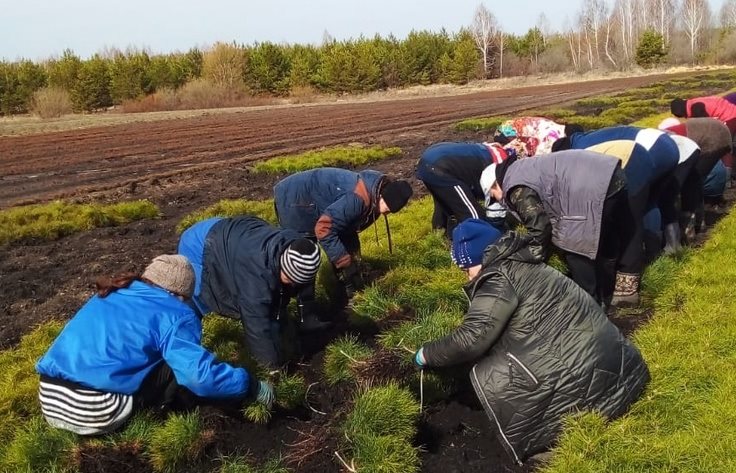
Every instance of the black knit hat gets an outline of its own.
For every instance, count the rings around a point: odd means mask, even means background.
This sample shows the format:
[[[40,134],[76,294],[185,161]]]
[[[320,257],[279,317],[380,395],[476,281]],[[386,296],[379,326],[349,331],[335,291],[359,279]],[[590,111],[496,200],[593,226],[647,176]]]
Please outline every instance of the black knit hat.
[[[674,116],[682,118],[687,116],[687,103],[685,100],[677,98],[679,99],[674,99],[671,103],[671,111]]]
[[[401,210],[407,203],[413,194],[413,191],[410,184],[404,180],[390,181],[389,179],[383,187],[380,193],[380,197],[383,198],[391,213],[395,213]]]
[[[295,240],[285,249],[280,258],[282,270],[291,281],[299,285],[307,284],[314,280],[320,267],[321,259],[319,246],[310,240],[302,238]]]
[[[503,180],[507,171],[509,166],[513,163],[517,161],[518,159],[517,155],[514,154],[504,161],[497,165],[495,170],[496,176],[496,180],[499,186],[503,189]]]

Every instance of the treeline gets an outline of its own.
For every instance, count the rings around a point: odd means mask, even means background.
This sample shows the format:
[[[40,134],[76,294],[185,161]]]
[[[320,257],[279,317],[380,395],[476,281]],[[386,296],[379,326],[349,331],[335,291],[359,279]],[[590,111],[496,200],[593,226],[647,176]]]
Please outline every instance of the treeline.
[[[153,55],[144,50],[108,51],[83,60],[68,49],[61,57],[38,64],[27,60],[0,63],[0,113],[7,115],[27,112],[33,103],[34,93],[47,87],[67,92],[75,111],[93,111],[137,99],[156,92],[177,90],[194,81],[204,81],[216,88],[254,95],[286,96],[296,89],[307,88],[329,93],[352,93],[421,84],[446,83],[462,84],[479,76],[480,53],[468,32],[456,33],[419,31],[410,33],[407,38],[400,40],[393,37],[337,41],[328,38],[322,46],[300,45],[279,45],[267,42],[248,45],[218,43],[206,51],[195,49],[183,54]]]
[[[391,36],[339,41],[326,37],[321,46],[262,43],[244,45],[219,43],[206,50],[193,49],[188,52],[156,55],[140,49],[109,50],[84,60],[68,49],[61,57],[38,63],[30,61],[0,62],[0,114],[9,115],[33,111],[42,116],[59,116],[72,111],[93,111],[124,103],[125,111],[169,110],[179,108],[209,108],[236,105],[251,97],[310,96],[315,93],[357,93],[392,88],[443,83],[462,84],[475,79],[587,70],[628,68],[635,64],[643,67],[682,62],[673,51],[682,33],[673,31],[669,43],[661,33],[645,29],[636,30],[635,41],[625,49],[614,43],[614,37],[607,29],[605,36],[598,32],[607,24],[600,20],[598,29],[550,33],[542,14],[539,24],[521,36],[504,33],[498,25],[480,36],[475,26],[457,33],[416,31],[401,40]],[[736,55],[720,41],[712,43],[718,54],[708,62],[736,61]],[[736,39],[735,27],[708,30],[711,37]],[[475,17],[491,14],[480,8]],[[627,51],[629,60],[622,60],[620,51]]]

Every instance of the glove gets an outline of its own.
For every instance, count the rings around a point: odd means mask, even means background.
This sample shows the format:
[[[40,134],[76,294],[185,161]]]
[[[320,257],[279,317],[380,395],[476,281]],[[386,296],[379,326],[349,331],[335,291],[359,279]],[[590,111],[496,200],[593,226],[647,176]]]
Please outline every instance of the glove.
[[[345,288],[348,298],[351,299],[355,294],[355,292],[361,290],[364,285],[363,279],[358,264],[354,262],[349,266],[342,270],[341,275],[341,279]]]
[[[425,360],[423,352],[423,348],[422,346],[415,354],[413,358],[414,363],[417,368],[421,370],[422,370],[427,367],[426,358]]]
[[[259,381],[257,387],[258,385],[258,391],[256,397],[256,401],[265,405],[270,409],[273,404],[275,396],[273,387],[271,383],[264,381]]]

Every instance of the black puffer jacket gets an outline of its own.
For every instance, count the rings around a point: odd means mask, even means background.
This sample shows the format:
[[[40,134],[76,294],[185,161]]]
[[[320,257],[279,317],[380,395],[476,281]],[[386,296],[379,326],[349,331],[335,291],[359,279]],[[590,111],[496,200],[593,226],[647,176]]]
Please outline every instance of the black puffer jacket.
[[[622,415],[641,394],[649,378],[648,370],[639,352],[607,318],[595,301],[574,282],[540,261],[528,249],[528,238],[511,232],[485,251],[482,273],[465,288],[472,300],[462,325],[447,337],[425,345],[424,356],[429,367],[447,366],[477,360],[470,373],[471,382],[493,425],[497,428],[499,439],[515,462],[520,463],[530,456],[550,448],[559,432],[563,415],[581,410],[597,410],[611,419]]]

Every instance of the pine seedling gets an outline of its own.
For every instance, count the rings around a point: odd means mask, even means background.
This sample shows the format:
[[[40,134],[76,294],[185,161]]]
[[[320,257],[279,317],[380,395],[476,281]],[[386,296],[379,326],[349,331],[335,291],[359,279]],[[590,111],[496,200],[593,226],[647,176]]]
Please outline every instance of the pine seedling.
[[[207,445],[212,442],[214,435],[212,431],[204,429],[203,423],[198,410],[185,414],[171,414],[163,425],[158,427],[152,432],[149,452],[152,464],[155,470],[162,473],[173,473],[179,471],[182,465],[197,462],[201,457]]]
[[[296,408],[304,404],[307,386],[304,377],[298,374],[292,375],[283,374],[279,378],[274,388],[276,401],[277,404],[284,409],[291,410]]]
[[[256,424],[265,424],[269,422],[272,416],[272,412],[266,404],[259,402],[252,402],[242,410],[243,414],[246,419]]]
[[[356,336],[351,334],[340,338],[328,346],[325,354],[323,371],[326,379],[330,385],[334,385],[344,381],[355,380],[353,368],[358,364],[369,358],[372,352],[367,346],[359,342]]]
[[[352,439],[359,435],[365,434],[372,435],[393,435],[403,439],[411,439],[415,433],[415,425],[419,412],[419,407],[418,403],[409,391],[392,382],[386,385],[369,389],[358,395],[355,401],[353,410],[348,416],[343,427],[348,438]]]
[[[417,349],[423,344],[429,341],[436,340],[449,334],[462,323],[463,317],[462,312],[457,310],[451,311],[440,308],[439,310],[419,314],[418,320],[404,323],[395,328],[380,334],[378,338],[380,344],[389,349],[398,348],[412,351]]]
[[[273,458],[269,460],[260,468],[259,473],[290,473],[290,470],[284,466],[281,458]]]
[[[73,451],[76,444],[76,437],[73,433],[63,430],[50,427],[42,417],[34,417],[26,424],[19,427],[15,436],[5,451],[0,466],[2,471],[25,472],[42,472],[46,471],[63,472],[71,471],[72,457]]]
[[[352,439],[355,464],[357,471],[369,473],[407,473],[418,472],[420,464],[417,449],[413,447],[409,440],[398,436],[390,435],[381,435],[361,434]]]
[[[224,457],[221,460],[221,465],[218,473],[258,473],[258,470],[253,466],[250,463],[245,457],[237,456],[232,458]]]

